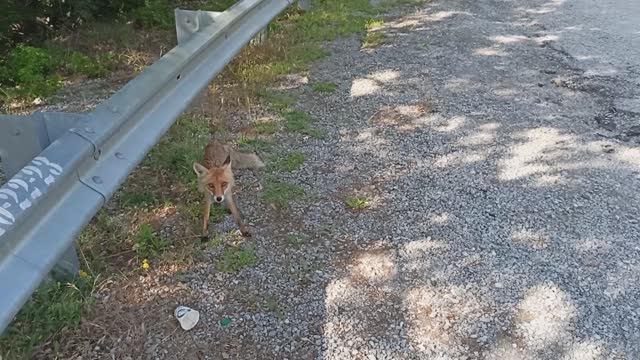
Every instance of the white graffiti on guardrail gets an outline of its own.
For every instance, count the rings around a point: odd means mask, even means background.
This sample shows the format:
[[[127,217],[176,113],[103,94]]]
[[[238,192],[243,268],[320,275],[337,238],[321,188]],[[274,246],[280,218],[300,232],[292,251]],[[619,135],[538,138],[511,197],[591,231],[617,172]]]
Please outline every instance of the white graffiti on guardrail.
[[[0,237],[4,235],[8,226],[13,225],[16,220],[16,216],[20,211],[25,210],[32,206],[32,201],[40,197],[43,189],[55,182],[56,178],[61,174],[62,170],[61,166],[48,160],[47,158],[40,156],[34,158],[34,159],[0,189],[0,218]]]

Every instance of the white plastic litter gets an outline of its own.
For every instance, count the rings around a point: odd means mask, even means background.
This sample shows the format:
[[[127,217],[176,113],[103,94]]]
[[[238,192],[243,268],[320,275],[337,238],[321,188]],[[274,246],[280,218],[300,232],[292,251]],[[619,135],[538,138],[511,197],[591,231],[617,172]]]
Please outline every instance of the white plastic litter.
[[[174,315],[179,322],[181,326],[184,330],[190,330],[196,325],[199,320],[199,312],[195,310],[185,306],[179,306],[174,310]]]

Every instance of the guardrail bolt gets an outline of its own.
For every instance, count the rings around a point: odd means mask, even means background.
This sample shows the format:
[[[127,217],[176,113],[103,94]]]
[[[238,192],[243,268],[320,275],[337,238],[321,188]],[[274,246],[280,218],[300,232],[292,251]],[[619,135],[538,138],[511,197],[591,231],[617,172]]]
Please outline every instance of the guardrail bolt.
[[[125,158],[124,154],[120,152],[116,152],[115,155],[116,158],[121,159],[125,159]]]
[[[96,132],[92,129],[93,128],[87,127],[84,129],[86,133],[92,134]]]
[[[102,184],[103,182],[104,181],[100,178],[102,177],[97,176],[93,176],[92,179],[93,182],[97,184]]]

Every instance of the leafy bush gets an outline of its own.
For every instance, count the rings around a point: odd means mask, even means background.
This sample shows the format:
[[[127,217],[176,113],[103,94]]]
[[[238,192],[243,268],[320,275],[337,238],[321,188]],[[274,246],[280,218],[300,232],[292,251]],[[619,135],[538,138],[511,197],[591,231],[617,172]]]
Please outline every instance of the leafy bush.
[[[49,96],[53,94],[59,87],[59,77],[50,75],[58,63],[55,60],[46,50],[27,46],[18,46],[11,51],[6,60],[0,63],[0,86],[7,97],[22,96],[28,97]]]
[[[7,99],[20,98],[28,100],[40,97],[52,96],[61,85],[61,73],[72,75],[77,74],[92,78],[103,76],[107,74],[114,64],[113,54],[109,53],[102,55],[98,58],[92,58],[77,52],[61,49],[49,49],[20,45],[11,50],[6,58],[0,61],[0,99]]]
[[[140,25],[147,27],[172,28],[174,25],[174,16],[170,5],[167,0],[145,0],[143,5],[135,10],[133,16],[134,20]]]

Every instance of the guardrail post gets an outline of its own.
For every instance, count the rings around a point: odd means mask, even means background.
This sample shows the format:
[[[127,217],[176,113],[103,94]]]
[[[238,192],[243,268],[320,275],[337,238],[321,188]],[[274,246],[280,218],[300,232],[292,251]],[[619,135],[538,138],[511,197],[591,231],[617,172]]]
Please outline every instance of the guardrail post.
[[[177,8],[174,11],[176,27],[177,41],[179,45],[190,39],[192,35],[207,26],[215,22],[215,18],[221,14],[221,12],[217,12],[196,10],[185,10]]]
[[[17,173],[35,157],[79,120],[83,116],[78,114],[38,112],[28,116],[16,116],[0,115],[0,157],[2,161],[3,171],[7,181]],[[53,274],[55,278],[65,279],[75,276],[79,270],[79,263],[75,247],[73,244],[65,253],[62,259],[54,268]]]
[[[188,40],[195,33],[199,31],[203,28],[215,22],[215,18],[221,14],[220,12],[205,11],[197,10],[185,10],[177,8],[174,11],[176,27],[176,32],[178,44],[181,44]],[[268,33],[267,27],[264,27],[250,42],[252,45],[259,44],[266,40]]]

